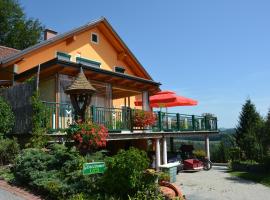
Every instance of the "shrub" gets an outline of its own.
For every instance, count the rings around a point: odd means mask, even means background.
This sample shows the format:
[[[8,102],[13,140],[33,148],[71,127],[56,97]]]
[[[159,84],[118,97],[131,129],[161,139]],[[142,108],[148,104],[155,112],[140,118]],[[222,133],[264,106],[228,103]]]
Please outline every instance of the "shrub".
[[[164,172],[160,172],[158,176],[158,180],[161,181],[168,181],[169,183],[170,179],[170,175],[169,174]]]
[[[145,152],[134,148],[130,148],[130,149],[126,151],[120,150],[118,154],[112,157],[110,157],[105,160],[107,169],[104,175],[103,182],[104,189],[106,193],[117,195],[122,198],[127,198],[127,195],[133,196],[137,191],[141,189],[144,184],[144,170],[149,166],[149,161]]]
[[[9,133],[14,125],[14,115],[9,104],[1,97],[0,98],[0,130],[0,135]]]
[[[159,191],[157,187],[154,186],[156,185],[152,185],[145,187],[143,186],[141,190],[137,191],[135,195],[132,197],[129,196],[128,200],[163,200],[164,198],[160,192]]]
[[[194,150],[193,153],[195,157],[199,159],[207,157],[206,156],[206,154],[204,150]]]
[[[50,150],[44,150],[32,148],[26,149],[16,158],[13,170],[17,183],[26,184],[32,188],[46,195],[50,199],[63,199],[74,195],[75,199],[77,194],[85,194],[85,199],[89,199],[87,194],[98,194],[99,189],[98,185],[101,175],[84,176],[82,173],[82,166],[86,159],[80,155],[76,148],[71,148],[69,149],[62,145],[56,144],[50,146]],[[93,156],[99,160],[102,155],[101,153],[97,153]]]
[[[45,136],[46,131],[47,133],[49,118],[46,106],[44,105],[40,99],[39,93],[37,92],[35,92],[31,99],[32,106],[33,110],[32,123],[32,136],[28,144],[26,144],[27,147],[38,148],[46,147],[45,146],[48,141],[48,137]]]
[[[16,140],[17,139],[10,139],[6,138],[6,139],[0,137],[0,165],[4,165],[6,164],[13,163],[15,158],[18,154],[20,149],[19,150],[19,145]]]
[[[236,147],[232,148],[230,148],[229,151],[229,158],[233,161],[241,160],[241,152],[240,148]]]
[[[40,149],[28,148],[30,149],[24,149],[20,155],[15,159],[14,168],[13,168],[15,179],[21,183],[30,183],[36,178],[37,174],[41,172],[46,171],[50,162],[52,158],[53,157],[49,154]]]

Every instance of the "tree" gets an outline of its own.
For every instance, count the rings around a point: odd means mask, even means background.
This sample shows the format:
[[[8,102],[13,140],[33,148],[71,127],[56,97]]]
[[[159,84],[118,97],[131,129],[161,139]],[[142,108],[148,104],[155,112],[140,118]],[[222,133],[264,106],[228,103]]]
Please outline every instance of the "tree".
[[[266,155],[269,153],[270,147],[270,109],[269,109],[264,125],[261,138],[263,148],[263,152],[265,156]]]
[[[244,154],[246,159],[257,160],[257,161],[261,159],[262,153],[262,148],[259,138],[260,140],[259,135],[261,130],[262,124],[262,119],[258,112],[257,113],[255,105],[250,101],[252,100],[248,99],[242,108],[239,119],[239,123],[236,128],[236,132],[235,137],[237,146],[242,150]]]
[[[43,32],[43,27],[38,19],[27,19],[25,13],[20,5],[17,0],[0,0],[0,44],[6,46],[21,50],[33,45],[39,42],[41,38],[42,30]]]

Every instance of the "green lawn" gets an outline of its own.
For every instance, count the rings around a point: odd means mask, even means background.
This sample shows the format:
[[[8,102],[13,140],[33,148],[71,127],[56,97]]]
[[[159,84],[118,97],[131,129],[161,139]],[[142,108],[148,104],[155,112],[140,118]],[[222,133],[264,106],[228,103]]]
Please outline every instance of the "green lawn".
[[[269,187],[270,187],[270,173],[260,173],[244,172],[237,171],[233,171],[229,173],[233,176],[236,176],[244,179],[253,181],[259,183],[260,183]]]

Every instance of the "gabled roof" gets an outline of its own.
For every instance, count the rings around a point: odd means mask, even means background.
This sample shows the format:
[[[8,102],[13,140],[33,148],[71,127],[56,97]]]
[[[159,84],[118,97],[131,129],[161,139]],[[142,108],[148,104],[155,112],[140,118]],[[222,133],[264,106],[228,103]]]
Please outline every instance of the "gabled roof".
[[[0,44],[0,60],[2,60],[15,54],[19,52],[21,51],[13,48],[12,48],[4,46],[1,46]]]
[[[137,63],[141,70],[144,75],[151,80],[153,79],[151,77],[138,60],[123,41],[110,24],[105,17],[101,17],[101,18],[92,21],[82,26],[65,33],[57,35],[54,37],[47,40],[41,42],[35,45],[13,54],[9,56],[2,59],[0,57],[0,64],[7,64],[7,63],[16,61],[22,59],[24,55],[25,55],[41,48],[66,39],[74,35],[94,27],[102,23],[104,24],[107,29],[109,29],[110,33],[118,40],[122,47],[129,56],[133,59],[135,63]]]

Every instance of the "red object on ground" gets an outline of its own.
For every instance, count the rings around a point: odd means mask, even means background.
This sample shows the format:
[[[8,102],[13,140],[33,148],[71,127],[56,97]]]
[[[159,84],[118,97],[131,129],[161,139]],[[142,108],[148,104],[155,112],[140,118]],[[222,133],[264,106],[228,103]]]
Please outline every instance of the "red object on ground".
[[[175,92],[171,91],[163,91],[159,92],[149,98],[150,102],[150,107],[157,107],[155,108],[162,107],[167,107],[184,106],[193,106],[198,104],[199,103],[195,100],[181,96],[178,96]],[[142,106],[142,100],[135,100],[135,106]]]
[[[187,159],[183,161],[184,166],[184,170],[202,170],[203,168],[203,162],[197,159]]]
[[[179,197],[183,199],[185,199],[185,198],[180,189],[180,187],[174,184],[170,183],[166,181],[161,181],[160,183],[159,181],[160,189],[160,190],[166,197],[170,199],[175,199],[173,198]]]

